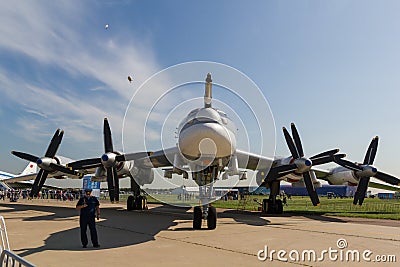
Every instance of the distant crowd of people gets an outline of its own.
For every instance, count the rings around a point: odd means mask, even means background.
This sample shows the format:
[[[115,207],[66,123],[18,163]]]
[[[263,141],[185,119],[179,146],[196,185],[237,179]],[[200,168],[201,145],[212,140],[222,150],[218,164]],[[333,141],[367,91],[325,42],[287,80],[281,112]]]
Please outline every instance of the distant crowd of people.
[[[50,190],[44,189],[39,192],[37,197],[34,198],[39,199],[54,199],[62,201],[73,201],[82,197],[85,194],[79,190]],[[9,200],[14,202],[21,198],[22,199],[27,199],[31,191],[30,189],[25,190],[19,189],[0,189],[0,200]]]

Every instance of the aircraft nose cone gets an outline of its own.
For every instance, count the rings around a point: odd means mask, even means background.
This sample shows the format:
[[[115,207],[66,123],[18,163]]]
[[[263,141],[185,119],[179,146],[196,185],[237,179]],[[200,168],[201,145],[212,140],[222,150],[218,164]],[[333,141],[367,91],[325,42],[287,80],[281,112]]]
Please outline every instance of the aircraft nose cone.
[[[306,161],[305,159],[305,165],[308,167],[312,165],[312,162],[311,161],[307,159]]]
[[[36,163],[38,164],[36,165],[41,165],[43,163],[42,159],[38,159]]]
[[[377,172],[377,168],[374,167],[370,170],[372,170],[372,172],[376,173]]]
[[[230,156],[234,152],[236,145],[236,140],[234,134],[227,129],[223,126],[217,123],[199,123],[191,126],[180,132],[178,142],[181,153],[186,156],[194,158],[197,158],[203,155],[211,155],[218,158]]]

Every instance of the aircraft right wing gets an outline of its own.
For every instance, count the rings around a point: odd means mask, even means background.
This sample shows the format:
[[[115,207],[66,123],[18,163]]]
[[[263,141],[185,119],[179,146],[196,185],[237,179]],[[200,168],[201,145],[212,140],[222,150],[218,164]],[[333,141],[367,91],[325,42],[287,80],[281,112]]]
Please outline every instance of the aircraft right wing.
[[[392,191],[396,191],[400,192],[400,188],[399,187],[395,187],[390,185],[386,185],[370,181],[368,186],[371,187],[379,189],[387,190]]]
[[[173,166],[173,163],[169,162],[174,160],[175,155],[180,155],[179,149],[177,147],[174,147],[163,150],[159,150],[154,152],[144,152],[148,154],[138,158],[138,153],[125,154],[124,156],[126,161],[133,160],[134,160],[136,166],[136,164],[142,166],[146,168],[153,168],[166,167]]]
[[[248,152],[239,150],[236,150],[235,156],[236,154],[238,161],[238,167],[240,168],[254,170],[262,170],[269,169],[273,166],[275,162],[273,159],[263,156]]]
[[[2,180],[2,182],[9,183],[11,183],[23,181],[27,181],[35,179],[37,173],[32,173],[30,174],[17,176],[10,178]]]

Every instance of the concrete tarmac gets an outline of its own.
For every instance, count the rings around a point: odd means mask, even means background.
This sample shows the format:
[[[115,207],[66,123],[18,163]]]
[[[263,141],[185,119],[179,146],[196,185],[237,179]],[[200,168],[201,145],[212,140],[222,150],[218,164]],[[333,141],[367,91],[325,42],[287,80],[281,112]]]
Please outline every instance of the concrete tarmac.
[[[101,219],[97,223],[97,227],[101,248],[93,248],[90,242],[88,248],[82,248],[80,242],[79,213],[74,209],[76,202],[65,202],[49,200],[21,200],[15,203],[0,202],[0,215],[5,218],[11,250],[37,266],[148,266],[335,266],[339,263],[343,266],[398,266],[400,259],[400,221],[394,221],[340,218],[319,216],[276,216],[260,217],[260,213],[229,210],[218,210],[217,230],[192,230],[192,210],[160,205],[151,205],[148,211],[126,211],[124,204],[101,203]],[[357,262],[357,254],[361,258]]]

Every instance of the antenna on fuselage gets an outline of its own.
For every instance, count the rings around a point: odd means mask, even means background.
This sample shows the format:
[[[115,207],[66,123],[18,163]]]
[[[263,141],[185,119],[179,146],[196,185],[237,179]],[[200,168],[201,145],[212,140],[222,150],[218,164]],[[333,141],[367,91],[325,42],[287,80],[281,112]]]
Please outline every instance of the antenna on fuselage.
[[[211,75],[209,72],[207,75],[205,87],[204,103],[204,107],[206,108],[210,108],[211,107],[212,97],[212,82]]]

